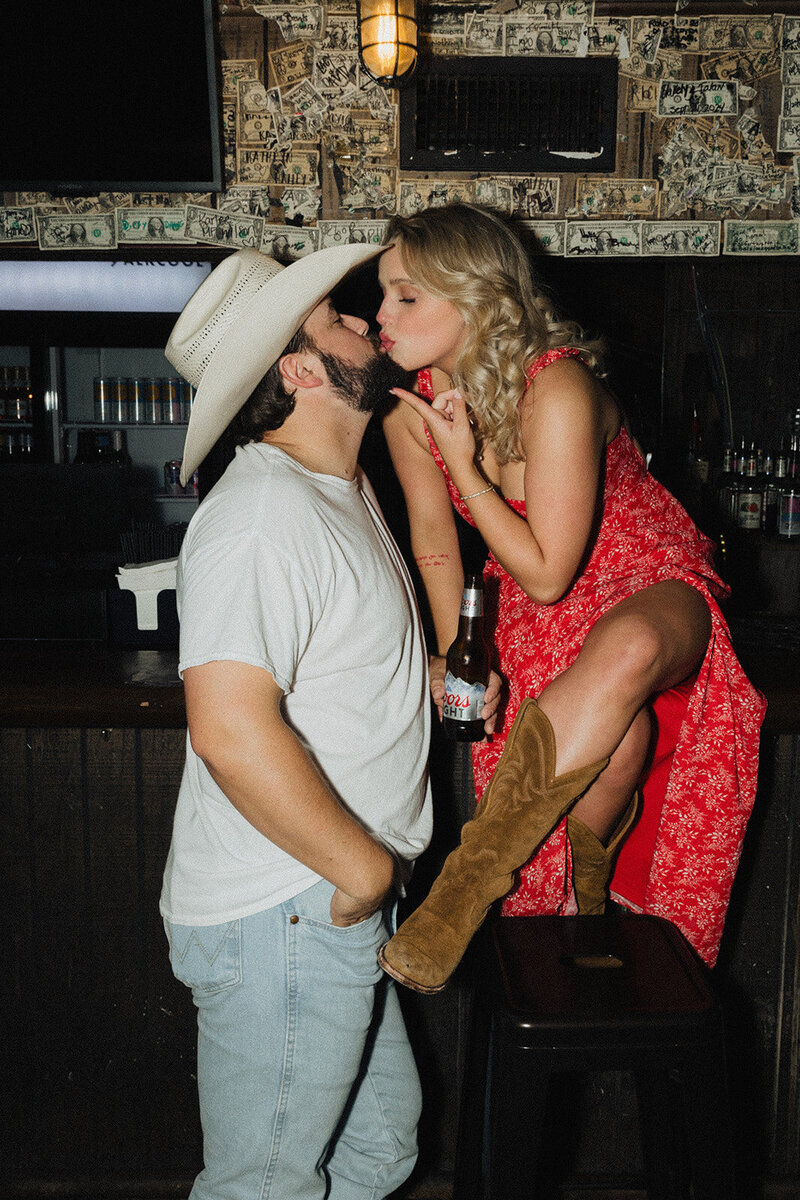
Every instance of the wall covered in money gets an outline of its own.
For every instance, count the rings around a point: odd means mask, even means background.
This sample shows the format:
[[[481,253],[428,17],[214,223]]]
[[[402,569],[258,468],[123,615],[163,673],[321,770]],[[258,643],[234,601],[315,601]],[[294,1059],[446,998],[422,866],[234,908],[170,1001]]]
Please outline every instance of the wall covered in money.
[[[493,0],[478,3],[438,0],[420,6],[420,45],[435,55],[616,56],[619,66],[617,153],[614,174],[594,174],[579,160],[574,170],[546,176],[451,173],[420,175],[398,169],[398,93],[379,87],[362,69],[358,58],[355,0],[292,4],[239,2],[219,4],[220,81],[226,183],[221,194],[148,193],[61,197],[38,193],[5,193],[0,211],[0,240],[50,251],[170,246],[256,247],[286,262],[325,246],[352,241],[380,241],[386,216],[457,198],[490,205],[528,223],[539,251],[568,257],[797,254],[800,249],[800,16],[793,2],[781,14],[752,3],[735,15],[693,15],[694,0],[678,0],[669,15],[629,14],[630,5],[571,0]]]

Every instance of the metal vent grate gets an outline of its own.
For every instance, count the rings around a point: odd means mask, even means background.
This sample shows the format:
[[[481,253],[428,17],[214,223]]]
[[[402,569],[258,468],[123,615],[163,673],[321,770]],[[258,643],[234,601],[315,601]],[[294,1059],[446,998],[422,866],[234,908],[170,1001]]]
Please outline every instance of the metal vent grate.
[[[573,172],[577,170],[613,171],[615,163],[618,64],[615,58],[553,59],[519,57],[497,58],[464,58],[444,57],[420,62],[415,77],[400,93],[400,165],[403,169],[451,171]],[[555,152],[572,152],[593,156],[585,160],[566,159]]]

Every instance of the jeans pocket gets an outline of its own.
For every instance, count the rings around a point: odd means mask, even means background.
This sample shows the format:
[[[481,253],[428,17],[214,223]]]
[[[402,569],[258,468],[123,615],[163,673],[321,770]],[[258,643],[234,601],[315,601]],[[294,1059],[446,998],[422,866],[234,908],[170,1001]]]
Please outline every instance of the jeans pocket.
[[[208,994],[228,988],[241,982],[242,977],[241,954],[241,924],[238,919],[220,925],[193,927],[164,922],[170,947],[170,959],[173,972],[177,979],[192,989]]]

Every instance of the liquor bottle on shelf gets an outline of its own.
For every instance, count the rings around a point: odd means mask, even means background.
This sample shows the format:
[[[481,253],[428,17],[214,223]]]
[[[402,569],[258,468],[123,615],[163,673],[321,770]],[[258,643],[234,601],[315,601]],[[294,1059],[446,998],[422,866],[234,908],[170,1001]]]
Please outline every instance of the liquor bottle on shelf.
[[[787,473],[779,495],[778,508],[777,535],[781,540],[792,541],[800,539],[800,434],[792,434],[790,453],[789,451]]]
[[[764,461],[764,467],[762,491],[762,505],[761,524],[762,532],[770,534],[775,532],[777,525],[777,507],[779,490],[786,472],[786,459],[778,454],[773,470],[773,460],[771,454],[766,454]]]
[[[725,446],[723,453],[723,459],[722,470],[717,478],[716,485],[717,506],[719,514],[725,521],[731,517],[732,507],[733,487],[735,478],[733,467],[733,449],[729,446]]]
[[[112,460],[115,464],[123,467],[127,467],[131,466],[131,458],[127,449],[125,430],[117,429],[112,431]]]
[[[746,532],[758,532],[761,528],[761,517],[763,493],[761,484],[758,478],[758,462],[755,446],[751,444],[750,450],[745,457],[744,467],[736,498],[736,524],[739,529]]]

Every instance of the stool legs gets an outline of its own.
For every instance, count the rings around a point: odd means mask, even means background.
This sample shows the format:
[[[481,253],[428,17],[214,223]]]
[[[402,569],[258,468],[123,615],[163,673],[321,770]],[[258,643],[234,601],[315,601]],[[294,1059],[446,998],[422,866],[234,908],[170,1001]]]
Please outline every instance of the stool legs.
[[[680,1113],[680,1095],[679,1084],[671,1078],[667,1069],[636,1071],[635,1076],[642,1152],[647,1188],[647,1200],[689,1200],[689,1178],[686,1159],[686,1144],[683,1135],[683,1122],[676,1121],[676,1108]]]
[[[539,1188],[542,1136],[547,1109],[550,1073],[541,1055],[506,1053],[501,1036],[490,1058],[487,1154],[487,1184],[484,1200],[546,1200],[550,1199]]]
[[[682,1073],[683,1091],[686,1110],[687,1138],[693,1170],[693,1200],[736,1200],[737,1193],[734,1148],[731,1132],[731,1115],[722,1027],[720,1022],[710,1034],[706,1045],[698,1048],[693,1061],[688,1063]]]
[[[560,1192],[554,1174],[567,1171],[573,1155],[563,1136],[574,1128],[572,1106],[565,1117],[556,1116],[553,1081],[577,1074],[610,1071],[630,1073],[636,1081],[642,1151],[649,1200],[744,1200],[737,1192],[722,1015],[703,968],[672,925],[653,917],[631,914],[622,921],[606,916],[508,918],[493,929],[497,959],[477,976],[480,1000],[475,1012],[456,1163],[454,1200],[549,1200]]]

